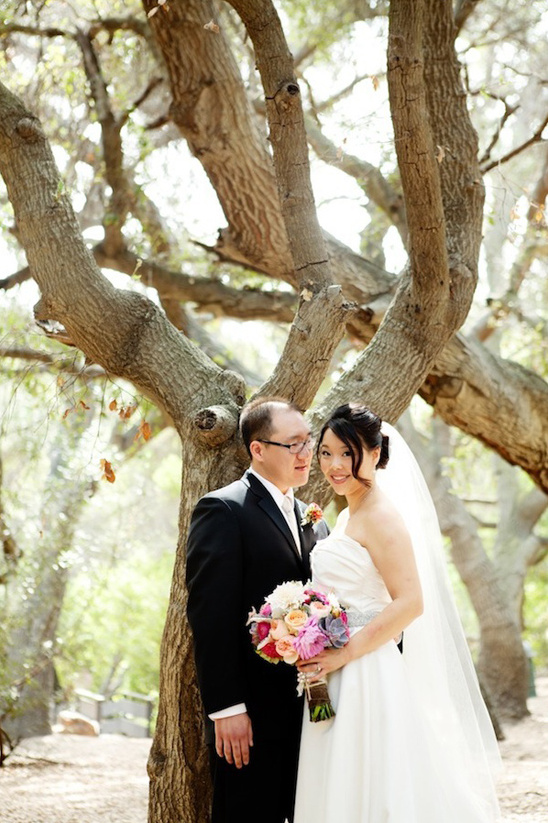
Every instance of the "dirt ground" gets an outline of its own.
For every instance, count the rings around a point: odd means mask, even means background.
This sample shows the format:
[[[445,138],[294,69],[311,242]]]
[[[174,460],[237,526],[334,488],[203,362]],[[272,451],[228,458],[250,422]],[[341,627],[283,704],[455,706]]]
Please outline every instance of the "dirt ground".
[[[146,823],[147,793],[146,762],[151,741],[104,734],[97,738],[60,734],[54,734],[47,737],[29,739],[23,742],[0,770],[0,820],[4,823]],[[531,717],[518,724],[505,726],[506,740],[501,743],[504,767],[499,782],[499,791],[504,823],[546,823],[548,819],[548,677],[537,678],[537,697],[530,699]]]

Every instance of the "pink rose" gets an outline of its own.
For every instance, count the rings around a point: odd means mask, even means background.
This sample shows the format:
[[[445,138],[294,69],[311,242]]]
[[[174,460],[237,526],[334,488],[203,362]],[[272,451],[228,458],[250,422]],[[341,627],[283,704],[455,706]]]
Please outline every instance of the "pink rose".
[[[272,609],[269,603],[264,603],[261,607],[259,611],[259,614],[266,617],[270,617],[272,613]]]
[[[323,603],[319,601],[312,601],[309,605],[311,615],[319,619],[326,616],[330,614],[332,608],[327,604]]]
[[[289,634],[276,641],[276,650],[286,663],[293,664],[298,660],[298,654],[295,649],[294,644],[294,638]]]
[[[272,620],[270,631],[271,637],[275,640],[279,640],[289,634],[289,630],[283,620]]]

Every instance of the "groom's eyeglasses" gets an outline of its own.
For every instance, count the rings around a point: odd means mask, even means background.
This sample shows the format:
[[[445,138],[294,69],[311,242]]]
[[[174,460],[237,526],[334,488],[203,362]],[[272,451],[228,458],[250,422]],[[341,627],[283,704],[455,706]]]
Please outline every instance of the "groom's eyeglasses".
[[[301,441],[289,444],[286,444],[274,441],[259,439],[259,442],[266,444],[282,447],[288,449],[289,452],[294,455],[301,454],[304,450],[312,451],[316,441],[310,438],[305,441]]]

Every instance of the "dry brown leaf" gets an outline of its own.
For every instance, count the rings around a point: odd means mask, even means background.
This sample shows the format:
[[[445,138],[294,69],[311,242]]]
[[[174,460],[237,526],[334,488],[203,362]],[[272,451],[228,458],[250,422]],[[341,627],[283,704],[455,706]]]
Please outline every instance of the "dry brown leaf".
[[[375,75],[374,74],[371,78],[372,83],[374,91],[377,91],[379,87],[379,80],[377,76]]]
[[[109,403],[109,410],[114,411],[117,409],[117,401],[118,400],[114,399]]]
[[[100,462],[102,473],[102,479],[104,479],[111,483],[115,482],[116,477],[114,471],[110,462],[105,459],[101,459]]]
[[[149,424],[147,421],[143,420],[140,425],[134,439],[136,442],[141,436],[145,441],[145,442],[149,440],[151,436],[151,429]]]
[[[126,406],[121,406],[118,414],[121,419],[129,419],[136,410],[137,408],[137,404]]]

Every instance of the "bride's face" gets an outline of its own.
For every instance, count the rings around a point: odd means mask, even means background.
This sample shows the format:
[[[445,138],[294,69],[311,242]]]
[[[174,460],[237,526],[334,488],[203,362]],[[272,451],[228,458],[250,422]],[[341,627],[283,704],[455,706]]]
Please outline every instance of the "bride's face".
[[[348,446],[329,429],[326,429],[318,452],[321,471],[337,494],[347,496],[356,492],[363,492],[364,484],[360,480],[373,481],[375,469],[380,455],[380,449],[376,448],[371,451],[364,448],[362,452],[362,462],[358,474],[359,480],[352,474],[352,453]]]

